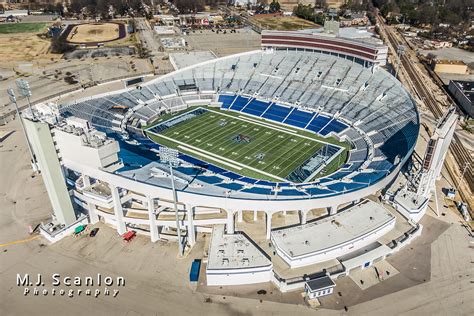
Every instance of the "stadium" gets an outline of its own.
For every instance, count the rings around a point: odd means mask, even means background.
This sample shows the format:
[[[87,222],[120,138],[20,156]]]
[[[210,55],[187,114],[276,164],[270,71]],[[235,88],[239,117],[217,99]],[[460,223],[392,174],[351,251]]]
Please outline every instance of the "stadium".
[[[185,67],[163,76],[116,91],[80,98],[61,104],[44,104],[36,108],[51,129],[51,142],[60,157],[59,161],[67,184],[65,196],[72,196],[73,206],[58,200],[57,208],[50,193],[57,220],[71,226],[79,222],[78,209],[88,215],[90,222],[103,221],[115,227],[120,234],[132,229],[151,238],[151,242],[181,238],[179,244],[193,246],[199,233],[212,233],[206,273],[208,285],[245,284],[272,281],[277,283],[283,292],[298,284],[277,276],[274,256],[279,256],[290,268],[311,267],[332,260],[338,260],[340,268],[333,268],[334,275],[347,274],[351,265],[366,265],[394,251],[421,230],[419,225],[411,226],[373,199],[364,198],[379,195],[396,177],[413,152],[419,130],[419,117],[414,101],[398,81],[383,68],[356,57],[313,50],[268,48],[210,60]],[[264,242],[254,240],[236,226],[242,221],[243,213],[251,213],[255,222],[264,219]],[[296,225],[272,227],[272,219],[276,214],[299,217]],[[360,252],[373,254],[371,260],[355,263]],[[56,210],[75,209],[76,216],[66,217]],[[316,208],[328,210],[325,216],[314,216]],[[52,235],[65,233],[64,226]],[[39,130],[38,124],[26,128]],[[60,187],[53,196],[61,196]]]

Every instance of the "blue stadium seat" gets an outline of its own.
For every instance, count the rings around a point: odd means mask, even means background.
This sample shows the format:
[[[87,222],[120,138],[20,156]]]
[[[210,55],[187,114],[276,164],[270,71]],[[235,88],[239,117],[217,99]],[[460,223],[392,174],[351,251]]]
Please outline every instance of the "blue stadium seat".
[[[261,117],[265,118],[279,122],[283,122],[284,118],[285,119],[292,109],[291,107],[286,107],[278,105],[274,103],[268,108],[268,109]]]
[[[375,183],[382,178],[388,173],[386,172],[373,172],[369,173],[361,173],[353,177],[352,179],[354,182],[358,182],[363,183],[368,185],[370,184],[371,185]]]
[[[319,133],[320,134],[324,136],[325,136],[332,132],[336,133],[336,134],[341,132],[347,128],[347,125],[335,119],[333,119],[330,123],[323,128]]]
[[[345,193],[363,188],[367,184],[354,182],[352,183],[338,182],[333,184],[327,185],[328,188],[334,191],[342,193]]]
[[[224,180],[223,179],[215,176],[205,176],[199,175],[201,176],[197,176],[196,179],[203,182],[211,184],[215,184],[220,183]]]
[[[234,100],[235,100],[236,96],[228,95],[219,95],[218,101],[221,102],[222,102],[222,104],[221,108],[224,109],[228,109]]]
[[[232,110],[236,111],[240,111],[249,103],[250,99],[246,97],[240,96],[238,96],[230,108]]]
[[[331,120],[329,117],[322,115],[318,115],[315,119],[314,118],[308,126],[307,129],[316,133],[317,133]]]
[[[272,190],[270,188],[252,187],[254,188],[250,188],[242,190],[240,191],[243,192],[249,193],[260,194],[271,195],[272,194]]]
[[[299,110],[295,108],[288,117],[283,123],[290,125],[297,126],[295,127],[305,128],[306,126],[311,120],[315,115],[315,113],[310,113],[303,111]]]
[[[269,106],[271,104],[269,103],[254,99],[244,108],[241,111],[255,116],[261,116]]]
[[[313,195],[327,195],[335,193],[332,190],[320,188],[312,187],[310,188],[305,188],[305,190],[308,194]]]
[[[295,189],[284,189],[279,192],[278,191],[278,196],[306,196],[308,195],[303,192]]]
[[[217,186],[230,190],[236,190],[234,191],[240,190],[244,187],[243,186],[237,183],[219,183],[221,184],[216,184]]]

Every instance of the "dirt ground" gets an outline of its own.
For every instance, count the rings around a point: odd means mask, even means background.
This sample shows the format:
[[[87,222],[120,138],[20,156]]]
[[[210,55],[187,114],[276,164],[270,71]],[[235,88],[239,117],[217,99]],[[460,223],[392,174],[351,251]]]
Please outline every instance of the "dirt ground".
[[[114,23],[105,23],[101,24],[84,24],[74,27],[68,36],[66,40],[72,43],[94,42],[98,42],[109,41],[119,37],[119,26]]]
[[[9,63],[13,61],[28,61],[40,59],[49,59],[51,58],[58,59],[62,56],[58,54],[52,54],[49,52],[50,42],[49,40],[42,39],[35,34],[29,33],[22,34],[10,34],[0,35],[0,63],[4,61]]]

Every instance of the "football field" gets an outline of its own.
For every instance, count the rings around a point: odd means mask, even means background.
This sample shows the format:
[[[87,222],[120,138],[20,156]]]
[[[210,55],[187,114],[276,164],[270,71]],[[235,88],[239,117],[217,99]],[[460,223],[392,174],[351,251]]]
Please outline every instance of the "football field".
[[[183,116],[174,122],[170,119],[164,123],[167,127],[163,128],[163,123],[147,129],[147,133],[151,139],[165,146],[171,147],[206,161],[237,172],[243,175],[265,179],[276,180],[283,180],[297,168],[314,155],[320,149],[326,145],[323,141],[303,135],[299,135],[296,131],[265,122],[260,122],[251,118],[236,116],[213,110],[204,110],[204,112],[191,118]]]

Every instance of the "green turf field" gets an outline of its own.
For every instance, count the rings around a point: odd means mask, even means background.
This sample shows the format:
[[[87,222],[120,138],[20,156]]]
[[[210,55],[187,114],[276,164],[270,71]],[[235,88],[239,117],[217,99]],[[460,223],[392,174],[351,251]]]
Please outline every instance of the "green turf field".
[[[319,149],[325,145],[320,138],[313,134],[300,133],[292,129],[285,131],[286,127],[264,122],[265,126],[249,121],[257,118],[244,116],[238,117],[230,112],[211,109],[207,112],[189,120],[177,124],[158,133],[147,132],[151,139],[165,146],[171,147],[201,159],[247,176],[271,180],[284,180],[288,175],[312,156]],[[240,142],[235,138],[242,137]],[[165,121],[164,117],[160,122]],[[345,161],[341,159],[341,164]]]
[[[0,34],[4,34],[25,33],[37,33],[43,30],[50,23],[44,23],[40,22],[42,23],[8,23],[0,24]]]

